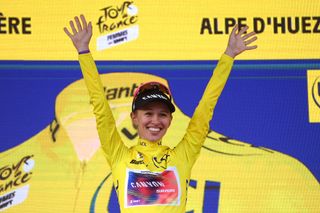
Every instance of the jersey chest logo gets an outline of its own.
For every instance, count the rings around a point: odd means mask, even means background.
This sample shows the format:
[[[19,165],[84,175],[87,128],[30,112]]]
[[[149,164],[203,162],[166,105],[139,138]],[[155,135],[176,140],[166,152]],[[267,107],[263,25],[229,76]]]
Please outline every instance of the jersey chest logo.
[[[153,163],[157,168],[161,168],[166,169],[167,165],[167,160],[170,155],[166,154],[164,155],[160,158],[154,157],[152,159]]]
[[[126,173],[125,198],[125,207],[147,206],[154,205],[180,205],[181,188],[178,173],[175,167],[170,167],[162,172],[156,172],[127,169]]]

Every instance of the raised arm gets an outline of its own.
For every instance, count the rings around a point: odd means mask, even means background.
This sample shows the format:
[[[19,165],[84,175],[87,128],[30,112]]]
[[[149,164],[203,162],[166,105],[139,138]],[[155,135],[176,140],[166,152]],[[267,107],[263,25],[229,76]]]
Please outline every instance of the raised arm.
[[[91,22],[87,23],[85,18],[82,14],[80,17],[82,24],[77,16],[74,21],[70,21],[70,25],[72,32],[72,34],[65,26],[64,31],[69,37],[72,41],[79,54],[79,61],[81,68],[82,73],[89,93],[90,98],[90,102],[94,107],[93,111],[95,115],[98,133],[102,147],[106,155],[106,157],[110,165],[113,166],[127,149],[123,143],[117,131],[114,118],[112,112],[108,103],[106,99],[101,80],[95,63],[91,55],[89,50],[89,46],[90,40],[92,36],[92,27]]]
[[[185,155],[185,156],[192,167],[200,152],[201,147],[204,142],[209,129],[209,123],[212,118],[214,109],[230,74],[233,63],[234,58],[241,53],[245,51],[257,48],[257,46],[248,46],[257,39],[254,32],[244,34],[248,27],[243,27],[237,34],[238,26],[235,26],[231,33],[229,37],[229,41],[225,53],[221,57],[214,71],[212,76],[209,81],[202,97],[192,117],[183,140],[179,143],[175,150],[177,154]]]

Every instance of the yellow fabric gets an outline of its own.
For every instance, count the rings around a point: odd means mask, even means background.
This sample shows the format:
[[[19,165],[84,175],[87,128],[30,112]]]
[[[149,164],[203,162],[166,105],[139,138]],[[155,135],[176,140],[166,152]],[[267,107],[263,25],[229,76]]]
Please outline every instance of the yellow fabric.
[[[199,154],[202,145],[205,140],[209,127],[209,122],[212,118],[213,110],[221,93],[230,73],[234,59],[226,55],[222,56],[209,82],[202,98],[191,119],[185,135],[178,145],[172,149],[162,146],[160,142],[155,144],[146,140],[142,143],[141,138],[138,145],[129,149],[125,146],[121,139],[117,130],[115,121],[113,117],[112,112],[106,99],[102,83],[93,59],[90,53],[79,55],[80,66],[90,95],[90,101],[93,105],[97,123],[97,128],[103,150],[112,169],[114,185],[119,187],[117,191],[120,207],[122,212],[138,212],[150,210],[160,212],[185,212],[188,185],[192,167]],[[178,188],[180,197],[176,197],[177,200],[175,205],[164,203],[151,202],[147,204],[134,206],[125,204],[129,192],[126,191],[126,180],[128,179],[126,171],[129,168],[142,171],[161,172],[167,169],[168,167],[172,167],[176,168],[178,175]],[[132,160],[141,161],[141,154],[144,163],[136,164],[131,164]],[[142,202],[138,197],[135,202]],[[153,188],[148,185],[148,189]]]

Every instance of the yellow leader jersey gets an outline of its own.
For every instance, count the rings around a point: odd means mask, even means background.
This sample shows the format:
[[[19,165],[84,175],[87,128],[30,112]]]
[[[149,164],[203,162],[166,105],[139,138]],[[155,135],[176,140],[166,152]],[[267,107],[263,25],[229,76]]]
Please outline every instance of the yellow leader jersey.
[[[111,171],[105,159],[104,152],[99,147],[100,143],[96,129],[96,120],[93,114],[88,94],[83,80],[78,80],[65,88],[57,97],[55,107],[55,120],[40,132],[16,147],[0,153],[0,211],[9,212],[41,213],[72,212],[119,212],[119,206],[116,193],[113,189]],[[299,161],[287,155],[268,149],[251,145],[228,137],[210,129],[201,150],[201,154],[193,167],[188,189],[188,199],[186,207],[186,212],[292,212],[319,212],[320,188],[318,182],[309,170]],[[132,126],[130,115],[133,90],[142,83],[150,81],[158,81],[164,84],[169,85],[165,79],[152,75],[141,73],[110,73],[101,75],[105,97],[109,103],[121,138],[128,148],[137,144],[137,132]],[[171,126],[163,140],[163,145],[173,148],[181,141],[191,119],[176,106],[176,110]],[[132,186],[137,188],[144,183],[139,180],[134,182]],[[169,168],[168,175],[174,175],[175,171]],[[157,192],[170,193],[169,189]],[[133,173],[138,179],[140,174]],[[136,165],[140,165],[137,157]]]
[[[121,138],[117,130],[115,121],[113,117],[112,112],[106,99],[102,83],[93,59],[91,54],[79,54],[80,65],[89,93],[91,102],[94,108],[94,113],[97,120],[97,127],[102,147],[112,171],[114,184],[118,196],[120,208],[122,212],[145,212],[149,211],[162,212],[185,212],[187,197],[187,191],[190,180],[191,170],[195,162],[199,155],[201,147],[205,139],[209,129],[209,122],[212,117],[214,108],[227,80],[231,70],[234,59],[226,55],[222,56],[204,93],[202,98],[191,119],[189,125],[183,138],[173,149],[162,145],[162,141],[152,142],[139,138],[138,144],[130,148],[126,147]]]

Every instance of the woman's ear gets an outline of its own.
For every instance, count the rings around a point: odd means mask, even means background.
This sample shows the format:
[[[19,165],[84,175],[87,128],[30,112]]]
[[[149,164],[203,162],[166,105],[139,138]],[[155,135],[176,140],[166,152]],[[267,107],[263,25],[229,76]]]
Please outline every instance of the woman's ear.
[[[131,111],[130,116],[132,120],[136,119],[136,112],[132,112]]]
[[[170,127],[173,117],[171,112],[170,116],[171,120],[170,118],[169,128]]]
[[[131,112],[130,115],[133,127],[136,129],[137,129],[137,119],[136,110],[135,112]]]

